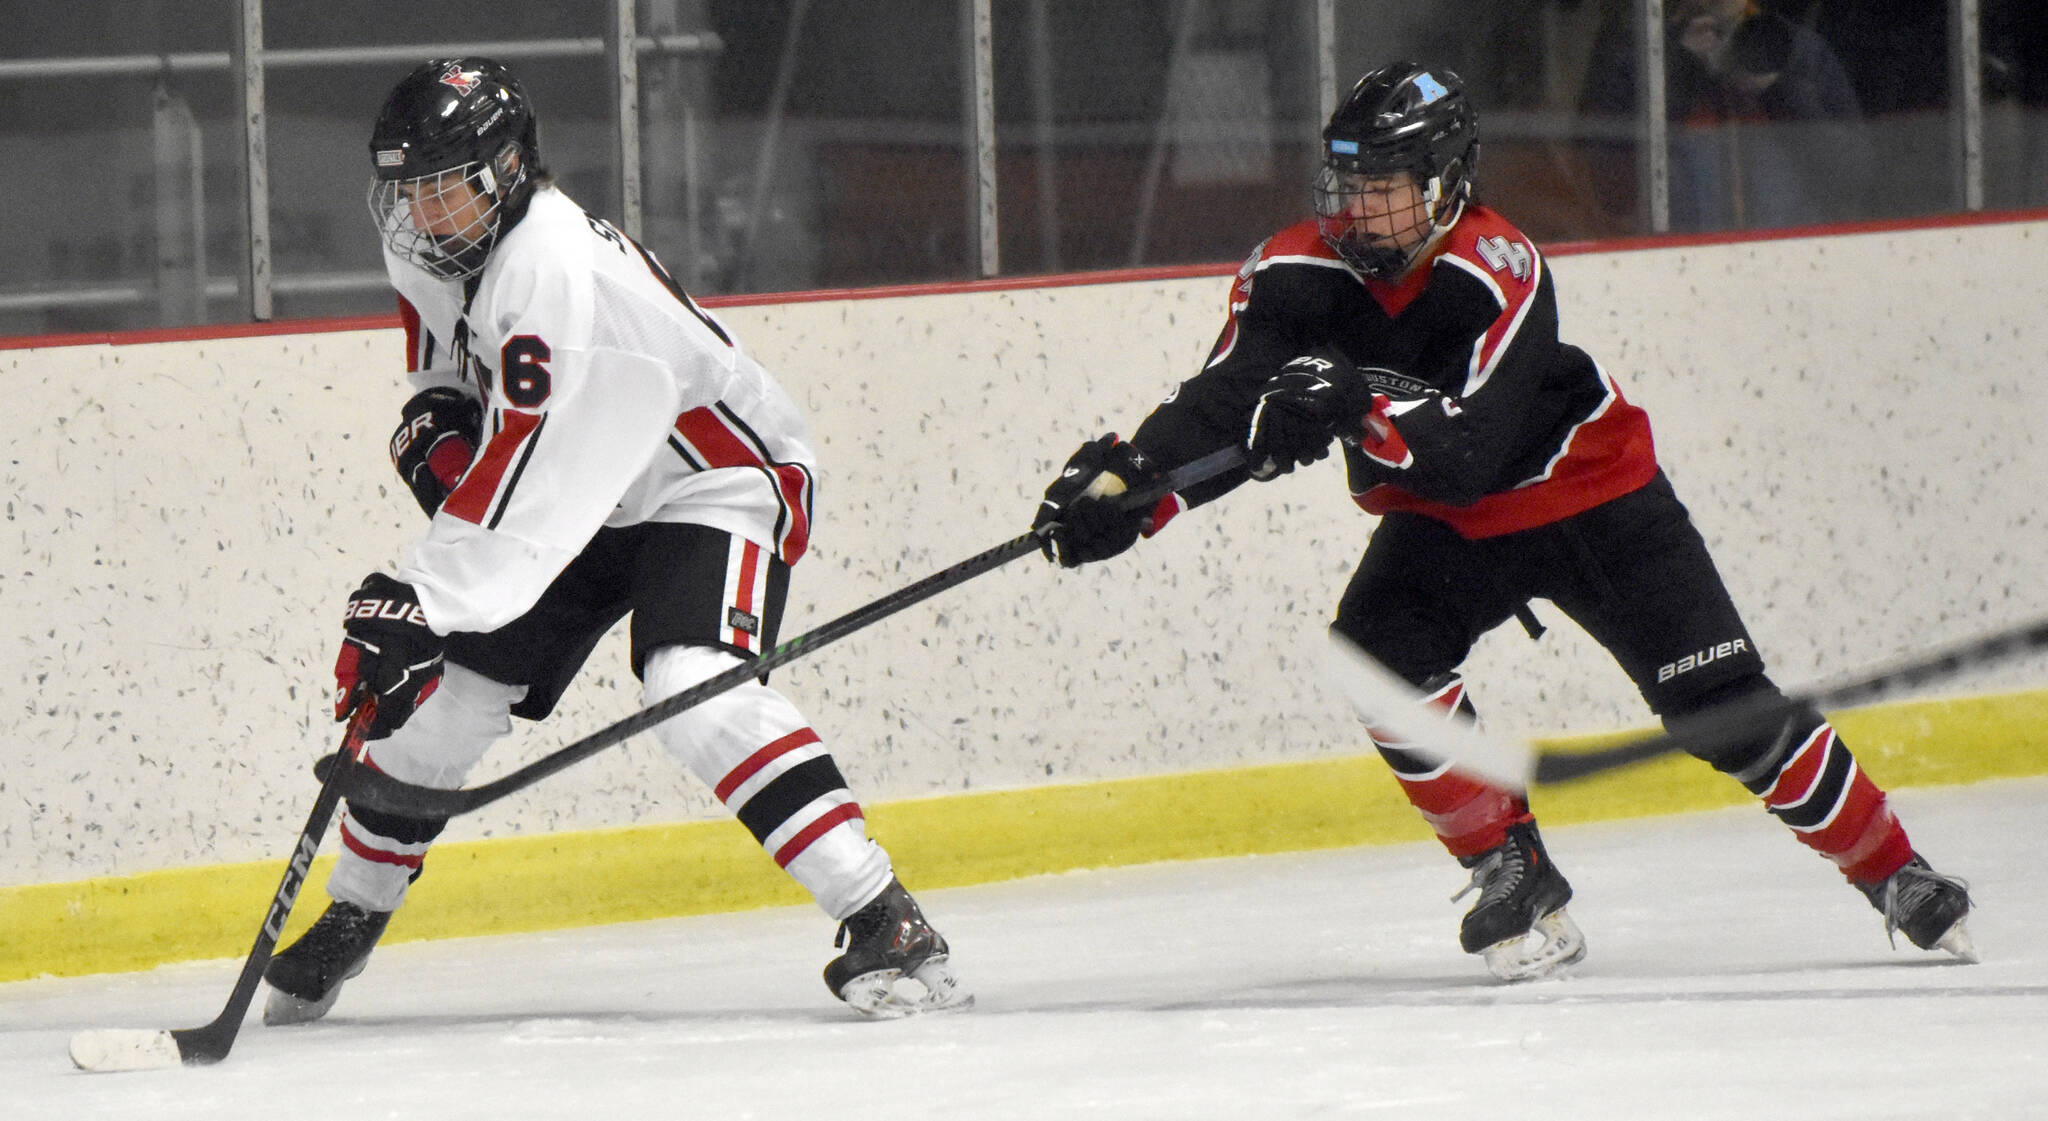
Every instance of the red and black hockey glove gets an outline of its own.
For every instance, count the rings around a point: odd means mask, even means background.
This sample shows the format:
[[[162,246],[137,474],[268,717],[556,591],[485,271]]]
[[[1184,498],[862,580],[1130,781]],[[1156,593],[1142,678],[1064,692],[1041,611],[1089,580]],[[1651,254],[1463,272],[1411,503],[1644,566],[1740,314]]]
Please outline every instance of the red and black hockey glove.
[[[335,667],[337,720],[346,720],[365,696],[375,696],[378,709],[365,737],[379,740],[403,725],[437,687],[442,674],[444,639],[430,629],[413,587],[382,573],[371,573],[349,598],[344,621],[344,637]]]
[[[1116,556],[1131,547],[1151,525],[1152,509],[1125,510],[1122,497],[1126,492],[1160,480],[1164,474],[1142,451],[1111,433],[1083,445],[1066,463],[1061,473],[1048,488],[1032,526],[1045,556],[1068,568]]]
[[[1267,481],[1328,456],[1331,443],[1341,431],[1353,431],[1371,403],[1370,387],[1348,363],[1310,354],[1290,361],[1262,388],[1251,417],[1246,443],[1252,457],[1251,478]]]
[[[449,387],[435,387],[414,395],[402,408],[402,421],[391,438],[390,452],[394,467],[428,517],[435,514],[467,469],[480,443],[483,420],[482,406],[468,393]]]

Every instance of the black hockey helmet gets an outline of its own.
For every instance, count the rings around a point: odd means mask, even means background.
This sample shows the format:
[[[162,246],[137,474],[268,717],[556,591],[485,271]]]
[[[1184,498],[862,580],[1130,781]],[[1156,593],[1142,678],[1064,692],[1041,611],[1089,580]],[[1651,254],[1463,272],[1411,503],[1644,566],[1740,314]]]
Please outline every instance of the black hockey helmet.
[[[1435,235],[1455,223],[1471,195],[1479,147],[1477,119],[1461,80],[1451,71],[1400,61],[1364,75],[1333,113],[1322,133],[1322,166],[1315,185],[1316,203],[1325,238],[1346,261],[1369,275],[1385,277],[1402,273]],[[1368,241],[1342,216],[1360,181],[1392,178],[1411,174],[1424,196],[1428,236],[1397,248]]]
[[[502,216],[524,204],[541,172],[535,112],[519,84],[505,65],[486,57],[430,59],[409,73],[389,94],[374,124],[369,146],[375,175],[370,194],[371,211],[392,250],[437,276],[455,280],[480,270],[503,224]],[[464,185],[487,202],[460,230],[435,232],[420,227],[415,202],[445,198],[453,185]]]
[[[528,162],[538,162],[537,124],[531,105],[516,79],[503,64],[485,57],[431,59],[410,72],[389,94],[374,124],[370,146],[378,179],[409,179],[474,163],[496,162],[507,144],[517,144]]]

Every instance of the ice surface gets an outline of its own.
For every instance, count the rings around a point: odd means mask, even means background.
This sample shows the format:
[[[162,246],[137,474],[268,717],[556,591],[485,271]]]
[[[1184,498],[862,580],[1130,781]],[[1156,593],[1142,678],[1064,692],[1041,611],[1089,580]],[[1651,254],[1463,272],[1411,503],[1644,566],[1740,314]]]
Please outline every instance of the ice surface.
[[[1757,808],[1547,830],[1546,840],[1579,893],[1571,908],[1589,938],[1590,956],[1567,980],[1503,987],[1456,947],[1462,870],[1433,846],[1413,845],[1126,868],[919,894],[979,1000],[969,1013],[866,1023],[828,996],[820,980],[834,925],[812,908],[790,908],[535,935],[386,946],[322,1023],[268,1030],[252,1016],[230,1058],[217,1067],[92,1076],[71,1069],[65,1043],[82,1028],[196,1026],[217,1013],[240,961],[186,964],[141,974],[0,984],[0,1118],[409,1119],[499,1121],[523,1118],[1202,1118],[1747,1119],[2048,1117],[2048,778],[1899,793],[1894,800],[1922,852],[1973,885],[1979,966],[1887,944],[1878,915],[1825,864]]]

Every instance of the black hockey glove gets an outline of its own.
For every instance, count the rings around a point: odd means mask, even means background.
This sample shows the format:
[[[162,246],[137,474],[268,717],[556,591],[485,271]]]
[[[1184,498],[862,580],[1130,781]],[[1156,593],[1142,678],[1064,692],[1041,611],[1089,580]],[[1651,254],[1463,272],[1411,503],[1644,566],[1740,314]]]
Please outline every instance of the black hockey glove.
[[[1157,481],[1164,476],[1149,457],[1111,432],[1082,446],[1066,463],[1059,477],[1048,487],[1032,527],[1047,558],[1069,568],[1110,558],[1128,549],[1150,525],[1152,510],[1124,510],[1122,496],[1129,490]]]
[[[1342,429],[1349,432],[1357,427],[1371,402],[1371,388],[1355,370],[1339,361],[1312,355],[1291,360],[1263,387],[1253,411],[1246,443],[1253,463],[1250,477],[1265,482],[1328,456],[1331,443]]]
[[[395,468],[429,518],[436,512],[467,469],[481,441],[483,414],[481,405],[469,394],[450,387],[435,387],[414,395],[402,408],[402,421],[391,438],[390,453]]]
[[[437,687],[442,674],[444,639],[430,630],[413,587],[380,572],[370,574],[349,598],[344,623],[345,636],[335,666],[337,720],[346,720],[365,696],[375,696],[378,711],[366,732],[366,739],[381,739],[403,725]]]

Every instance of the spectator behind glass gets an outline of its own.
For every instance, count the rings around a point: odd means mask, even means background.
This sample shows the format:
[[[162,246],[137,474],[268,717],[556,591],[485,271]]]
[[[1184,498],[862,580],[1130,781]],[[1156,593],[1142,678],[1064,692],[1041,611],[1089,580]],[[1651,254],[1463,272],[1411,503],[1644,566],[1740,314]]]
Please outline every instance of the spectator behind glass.
[[[1871,161],[1855,94],[1840,60],[1819,34],[1743,0],[1674,0],[1666,14],[1666,110],[1671,126],[1669,138],[1671,227],[1676,230],[1776,227],[1861,216]],[[1625,14],[1610,21],[1595,48],[1584,104],[1587,114],[1633,115],[1638,101],[1632,17]],[[1610,161],[1606,176],[1618,176]]]

